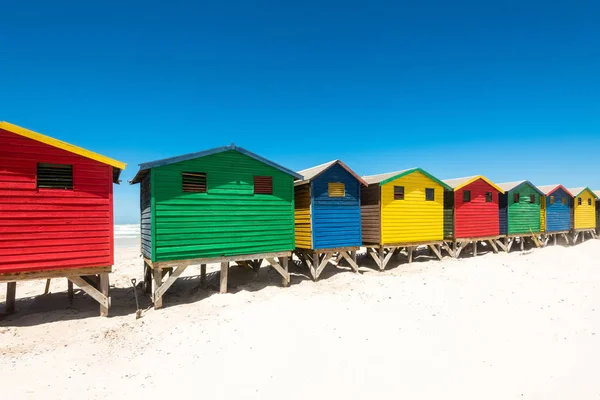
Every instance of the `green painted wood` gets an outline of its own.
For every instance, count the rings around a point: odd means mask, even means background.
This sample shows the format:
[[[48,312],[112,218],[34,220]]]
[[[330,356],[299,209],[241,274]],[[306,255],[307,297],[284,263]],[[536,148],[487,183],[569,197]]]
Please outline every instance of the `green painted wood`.
[[[293,177],[277,169],[236,151],[228,151],[200,158],[153,168],[151,175],[151,186],[153,205],[153,261],[157,262],[183,259],[241,255],[294,250],[294,226]],[[207,174],[207,193],[186,193],[182,191],[181,172],[203,172]],[[273,176],[273,195],[254,194],[254,176]]]
[[[540,195],[531,185],[524,184],[508,192],[508,234],[523,234],[530,233],[530,229],[534,232],[540,232],[541,228],[540,216],[541,212],[540,205]],[[520,193],[520,199],[518,203],[514,203],[514,193]],[[535,195],[535,203],[530,203],[530,195]]]

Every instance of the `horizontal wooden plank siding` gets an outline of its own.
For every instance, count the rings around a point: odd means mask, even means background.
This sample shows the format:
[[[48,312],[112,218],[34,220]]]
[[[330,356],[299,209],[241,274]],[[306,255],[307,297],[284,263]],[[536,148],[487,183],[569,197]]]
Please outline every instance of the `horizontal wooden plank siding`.
[[[151,196],[151,187],[150,183],[151,173],[148,173],[140,183],[140,188],[141,194],[140,198],[141,218],[141,242],[142,254],[147,258],[151,260],[152,258],[152,219]]]
[[[384,244],[397,243],[406,243],[443,240],[444,236],[444,187],[421,172],[414,172],[385,184],[381,188],[382,214],[382,240]],[[404,186],[404,199],[394,199],[394,186]],[[433,201],[426,201],[426,192],[427,188],[435,190]]]
[[[313,247],[317,249],[358,246],[362,245],[361,230],[360,183],[347,170],[338,164],[329,168],[311,182]],[[329,183],[343,183],[343,191],[341,185],[337,185],[337,191],[333,195],[341,195],[341,197],[329,197]]]
[[[540,231],[542,232],[546,232],[546,198],[547,197],[543,196],[540,199]]]
[[[0,219],[0,273],[54,269],[108,266],[113,265],[113,230],[112,167],[90,159],[0,129]],[[36,177],[38,163],[73,165],[73,189],[37,189]]]
[[[311,208],[310,183],[295,187],[295,236],[295,243],[297,248],[310,249],[312,248]]]
[[[546,197],[546,209],[545,213],[546,219],[546,232],[562,232],[571,230],[571,214],[570,207],[571,197],[562,189],[558,189],[549,196]],[[552,205],[549,197],[554,196],[554,201]]]
[[[153,261],[161,261],[286,251],[294,250],[294,198],[293,177],[277,169],[236,151],[231,150],[199,158],[153,168],[152,189],[155,204],[153,244],[154,248]],[[189,193],[182,190],[182,172],[206,172],[207,193]],[[254,194],[254,176],[272,176],[272,194]]]
[[[379,184],[372,184],[367,187],[362,186],[361,189],[360,199],[361,207],[361,224],[362,240],[363,244],[381,244],[381,218],[380,195],[380,188]]]
[[[581,229],[593,229],[596,227],[595,210],[595,206],[596,202],[594,197],[590,192],[586,190],[577,197],[574,202],[574,229],[578,230]],[[582,203],[580,206],[578,203],[578,198],[582,198]],[[588,201],[591,202],[591,205],[588,204]]]
[[[499,225],[499,193],[497,190],[482,179],[477,180],[459,189],[454,191],[455,201],[455,238],[472,238],[498,236],[500,232]],[[465,189],[471,191],[471,202],[465,202],[463,197]],[[492,192],[492,202],[486,202],[486,192]]]
[[[528,184],[523,184],[508,192],[508,234],[514,235],[519,234],[527,234],[531,232],[541,232],[540,221],[540,195],[537,190]],[[515,203],[515,194],[518,193],[519,200]],[[530,201],[533,196],[533,202]]]

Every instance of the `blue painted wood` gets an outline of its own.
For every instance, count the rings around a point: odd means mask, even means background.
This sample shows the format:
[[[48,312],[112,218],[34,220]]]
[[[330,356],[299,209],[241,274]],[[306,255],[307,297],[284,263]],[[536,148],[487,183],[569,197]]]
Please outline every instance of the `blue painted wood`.
[[[500,235],[504,235],[508,234],[508,193],[499,194],[499,219]]]
[[[355,246],[360,246],[362,242],[360,203],[360,183],[347,171],[339,165],[335,164],[320,175],[311,182],[312,208],[312,225],[313,245],[314,249],[320,249]],[[328,182],[341,182],[345,184],[345,197],[328,197]]]
[[[569,206],[571,197],[562,189],[558,189],[550,195],[554,197],[554,204],[550,204],[550,196],[546,196],[546,231],[551,232],[568,231],[571,227],[571,215]],[[564,197],[566,200],[564,205],[562,201]]]

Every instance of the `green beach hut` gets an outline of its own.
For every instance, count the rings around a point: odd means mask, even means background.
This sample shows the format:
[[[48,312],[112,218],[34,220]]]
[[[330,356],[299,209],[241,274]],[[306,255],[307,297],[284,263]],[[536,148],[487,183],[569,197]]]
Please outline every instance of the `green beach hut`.
[[[499,196],[499,212],[500,234],[505,237],[507,251],[509,251],[516,238],[518,238],[523,251],[525,240],[531,240],[536,247],[541,246],[541,202],[545,195],[544,193],[529,181],[518,181],[516,182],[502,183],[497,185],[505,192]]]
[[[173,283],[189,265],[201,265],[201,282],[206,280],[206,263],[221,263],[221,292],[227,292],[228,264],[232,262],[258,270],[264,259],[283,276],[284,285],[290,283],[286,265],[294,247],[294,180],[303,176],[239,147],[232,145],[141,164],[140,169],[130,184],[140,184],[141,226],[141,248],[145,263],[146,291],[152,292],[155,308],[162,307],[162,296]],[[152,290],[149,284],[153,280]]]

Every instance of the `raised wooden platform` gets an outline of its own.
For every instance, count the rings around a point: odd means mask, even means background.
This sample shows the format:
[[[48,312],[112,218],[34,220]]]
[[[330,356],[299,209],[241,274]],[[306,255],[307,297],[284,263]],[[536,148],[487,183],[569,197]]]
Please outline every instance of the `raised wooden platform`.
[[[544,246],[542,239],[542,232],[528,232],[530,233],[525,233],[502,235],[505,241],[506,253],[510,251],[517,238],[519,239],[520,246],[520,250],[524,252],[525,246],[525,240],[531,240],[536,247],[539,248]]]
[[[297,248],[294,252],[300,260],[309,270],[314,281],[318,280],[320,275],[328,263],[332,263],[337,266],[343,258],[344,258],[357,274],[359,272],[359,268],[356,262],[356,252],[361,248],[358,246],[354,246],[352,247],[345,247],[321,249],[303,249]]]
[[[100,316],[107,316],[110,308],[109,285],[109,275],[112,271],[112,266],[106,266],[102,267],[76,268],[55,269],[31,271],[25,271],[4,273],[0,273],[0,282],[7,282],[6,313],[14,313],[15,309],[16,295],[16,284],[20,281],[47,279],[46,294],[48,290],[50,279],[61,278],[67,278],[69,282],[68,289],[69,298],[73,299],[73,283],[100,304]]]
[[[161,308],[163,304],[162,298],[167,291],[182,273],[191,265],[201,265],[201,282],[204,286],[206,282],[206,264],[217,263],[221,263],[220,280],[220,293],[227,293],[227,286],[228,272],[230,263],[234,262],[239,265],[251,268],[257,273],[263,261],[267,261],[282,277],[282,284],[285,288],[290,282],[290,276],[288,270],[288,261],[292,254],[292,251],[279,252],[206,258],[202,258],[156,262],[144,258],[145,291],[151,295],[155,309]]]
[[[398,243],[374,244],[366,243],[362,245],[367,249],[367,253],[371,256],[381,271],[385,270],[387,265],[394,254],[403,250],[406,249],[408,256],[408,262],[411,263],[413,259],[413,253],[419,246],[427,246],[436,257],[440,260],[442,260],[442,249],[447,250],[452,255],[454,252],[445,241],[441,240],[437,241],[409,242]]]
[[[472,252],[473,256],[477,256],[478,250],[478,243],[489,243],[494,253],[498,253],[500,249],[504,251],[507,251],[506,245],[500,240],[502,236],[498,235],[498,236],[471,237],[465,238],[453,238],[445,240],[446,248],[452,248],[453,252],[449,254],[454,258],[458,258],[465,248],[470,244],[472,245]]]
[[[572,239],[573,244],[576,244],[580,236],[581,238],[581,242],[585,241],[585,236],[586,234],[590,236],[590,238],[597,239],[596,228],[589,228],[587,229],[574,229],[571,231]]]
[[[569,236],[570,232],[571,231],[567,230],[565,231],[561,231],[545,232],[542,234],[544,247],[545,245],[546,247],[552,238],[553,242],[553,246],[558,244],[558,240],[559,238],[563,238],[567,245],[571,244],[571,241]]]

